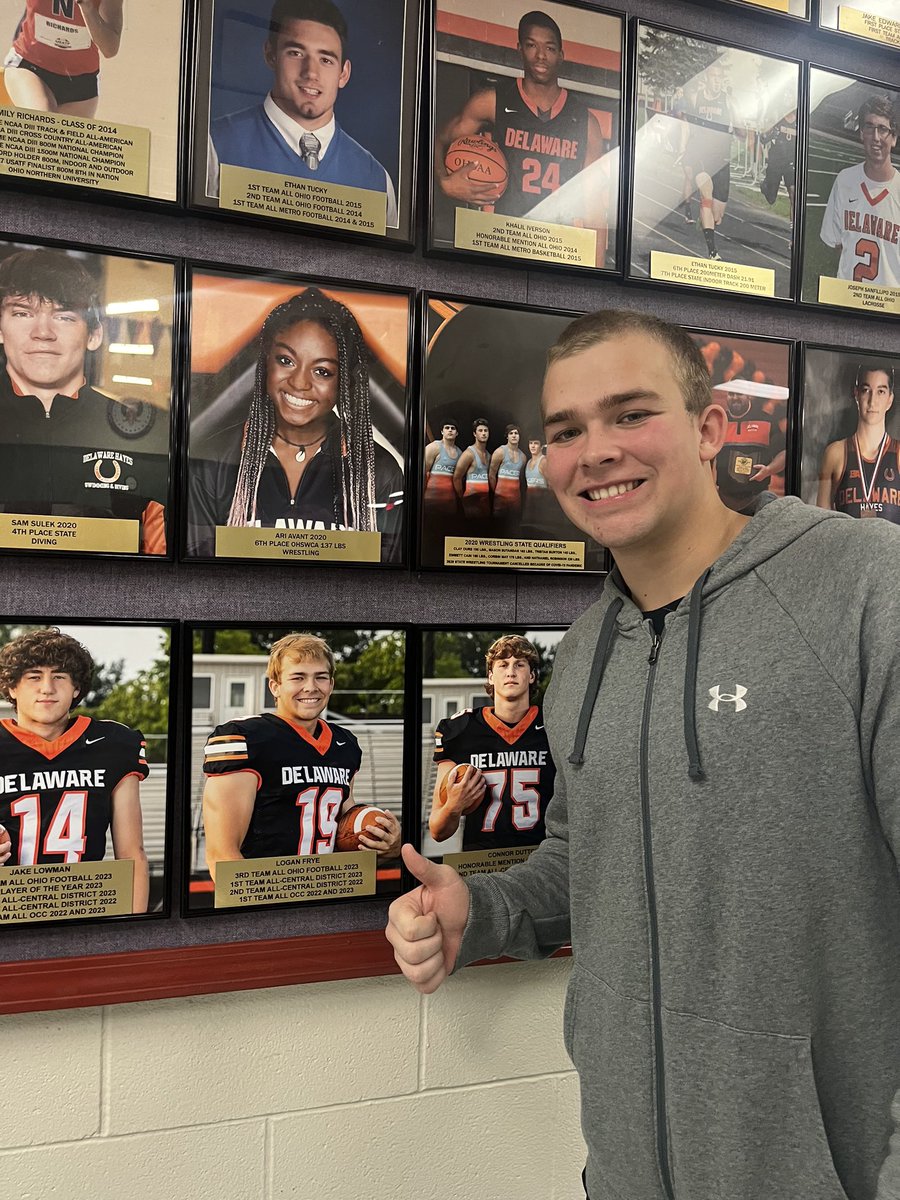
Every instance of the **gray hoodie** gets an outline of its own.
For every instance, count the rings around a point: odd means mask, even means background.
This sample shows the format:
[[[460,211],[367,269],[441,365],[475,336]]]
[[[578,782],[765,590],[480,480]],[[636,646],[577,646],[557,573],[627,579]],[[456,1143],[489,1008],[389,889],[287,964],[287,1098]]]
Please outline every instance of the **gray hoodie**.
[[[571,938],[575,963],[566,1006],[564,1038],[580,1076],[590,1200],[900,1200],[900,1136],[890,1118],[900,1076],[900,531],[883,520],[855,521],[786,499],[767,502],[667,620],[660,640],[613,575],[598,602],[573,625],[560,647],[546,701],[546,723],[558,772],[545,841],[526,863],[500,875],[471,877],[472,909],[459,962],[505,954],[526,957],[545,955]]]

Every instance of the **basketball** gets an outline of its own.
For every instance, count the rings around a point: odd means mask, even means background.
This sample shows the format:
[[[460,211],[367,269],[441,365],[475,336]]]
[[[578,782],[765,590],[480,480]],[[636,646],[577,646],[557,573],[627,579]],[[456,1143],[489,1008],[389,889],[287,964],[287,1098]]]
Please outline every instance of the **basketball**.
[[[356,805],[341,816],[338,822],[335,844],[335,850],[339,852],[350,852],[368,848],[359,846],[359,835],[372,826],[378,824],[377,817],[384,814],[384,810],[373,806],[363,805]]]
[[[492,183],[498,186],[497,197],[501,196],[506,189],[509,174],[506,158],[497,144],[484,135],[458,137],[448,146],[444,160],[445,168],[451,173],[469,165],[468,177],[484,183]]]
[[[442,806],[447,803],[447,788],[460,776],[464,773],[470,764],[466,763],[460,763],[453,766],[442,781],[439,794],[439,801]],[[461,810],[462,815],[468,814],[480,805],[483,795],[483,793]]]

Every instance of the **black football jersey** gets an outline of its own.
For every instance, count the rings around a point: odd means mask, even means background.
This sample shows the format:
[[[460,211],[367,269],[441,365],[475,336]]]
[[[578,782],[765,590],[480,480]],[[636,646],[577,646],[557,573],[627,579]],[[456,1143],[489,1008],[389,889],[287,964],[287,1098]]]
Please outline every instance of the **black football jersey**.
[[[517,79],[499,79],[496,86],[494,138],[507,160],[509,171],[508,185],[502,197],[495,203],[495,211],[502,215],[524,216],[541,201],[579,173],[585,167],[590,113],[581,98],[563,89],[554,109],[539,114],[527,102]]]
[[[545,809],[553,794],[556,769],[551,757],[540,707],[532,706],[514,728],[498,718],[491,707],[463,711],[441,721],[435,732],[434,762],[472,763],[481,770],[488,784],[482,804],[464,818],[463,849],[472,850],[538,844],[545,836]]]
[[[7,866],[101,861],[104,857],[112,812],[112,794],[120,782],[130,774],[144,780],[149,772],[142,733],[117,722],[77,716],[60,737],[50,742],[18,727],[14,719],[0,719],[0,822],[11,835],[12,853]]]
[[[346,729],[319,719],[314,737],[301,726],[271,713],[227,722],[215,728],[206,745],[204,771],[209,777],[249,771],[257,776],[257,794],[248,830],[240,848],[243,857],[250,858],[329,853],[333,852],[339,814],[349,796],[352,782],[361,764],[361,750],[357,739]]]

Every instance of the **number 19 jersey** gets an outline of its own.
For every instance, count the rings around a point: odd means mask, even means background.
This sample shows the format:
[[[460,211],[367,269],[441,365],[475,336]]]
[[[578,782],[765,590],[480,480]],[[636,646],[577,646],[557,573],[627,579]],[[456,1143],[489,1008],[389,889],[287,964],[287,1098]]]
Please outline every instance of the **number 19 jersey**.
[[[119,783],[130,774],[144,780],[149,773],[142,733],[117,722],[77,716],[59,738],[49,741],[20,728],[13,719],[0,719],[0,822],[11,835],[12,853],[7,866],[101,861],[106,853],[106,835],[112,819],[112,795]]]
[[[540,707],[532,706],[515,726],[510,726],[497,717],[492,707],[464,710],[440,722],[435,733],[434,762],[472,763],[481,770],[488,784],[480,806],[464,817],[463,849],[470,850],[536,845],[545,837],[544,819],[546,807],[553,794],[556,771],[550,752]]]
[[[257,792],[249,826],[240,849],[245,858],[292,856],[333,852],[338,819],[362,760],[360,744],[350,731],[319,719],[314,736],[301,726],[271,713],[227,722],[215,728],[207,742],[203,772],[210,777],[250,771],[257,778]]]

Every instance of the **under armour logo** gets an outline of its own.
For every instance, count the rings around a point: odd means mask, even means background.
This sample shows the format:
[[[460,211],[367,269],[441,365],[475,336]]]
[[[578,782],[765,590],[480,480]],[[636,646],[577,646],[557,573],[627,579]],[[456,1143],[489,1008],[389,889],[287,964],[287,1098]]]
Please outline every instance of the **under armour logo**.
[[[735,707],[735,711],[739,712],[747,708],[747,704],[743,698],[747,693],[748,689],[741,685],[736,685],[733,693],[722,693],[718,684],[709,689],[709,694],[712,698],[708,706],[712,710],[718,712],[720,702],[732,703]]]

